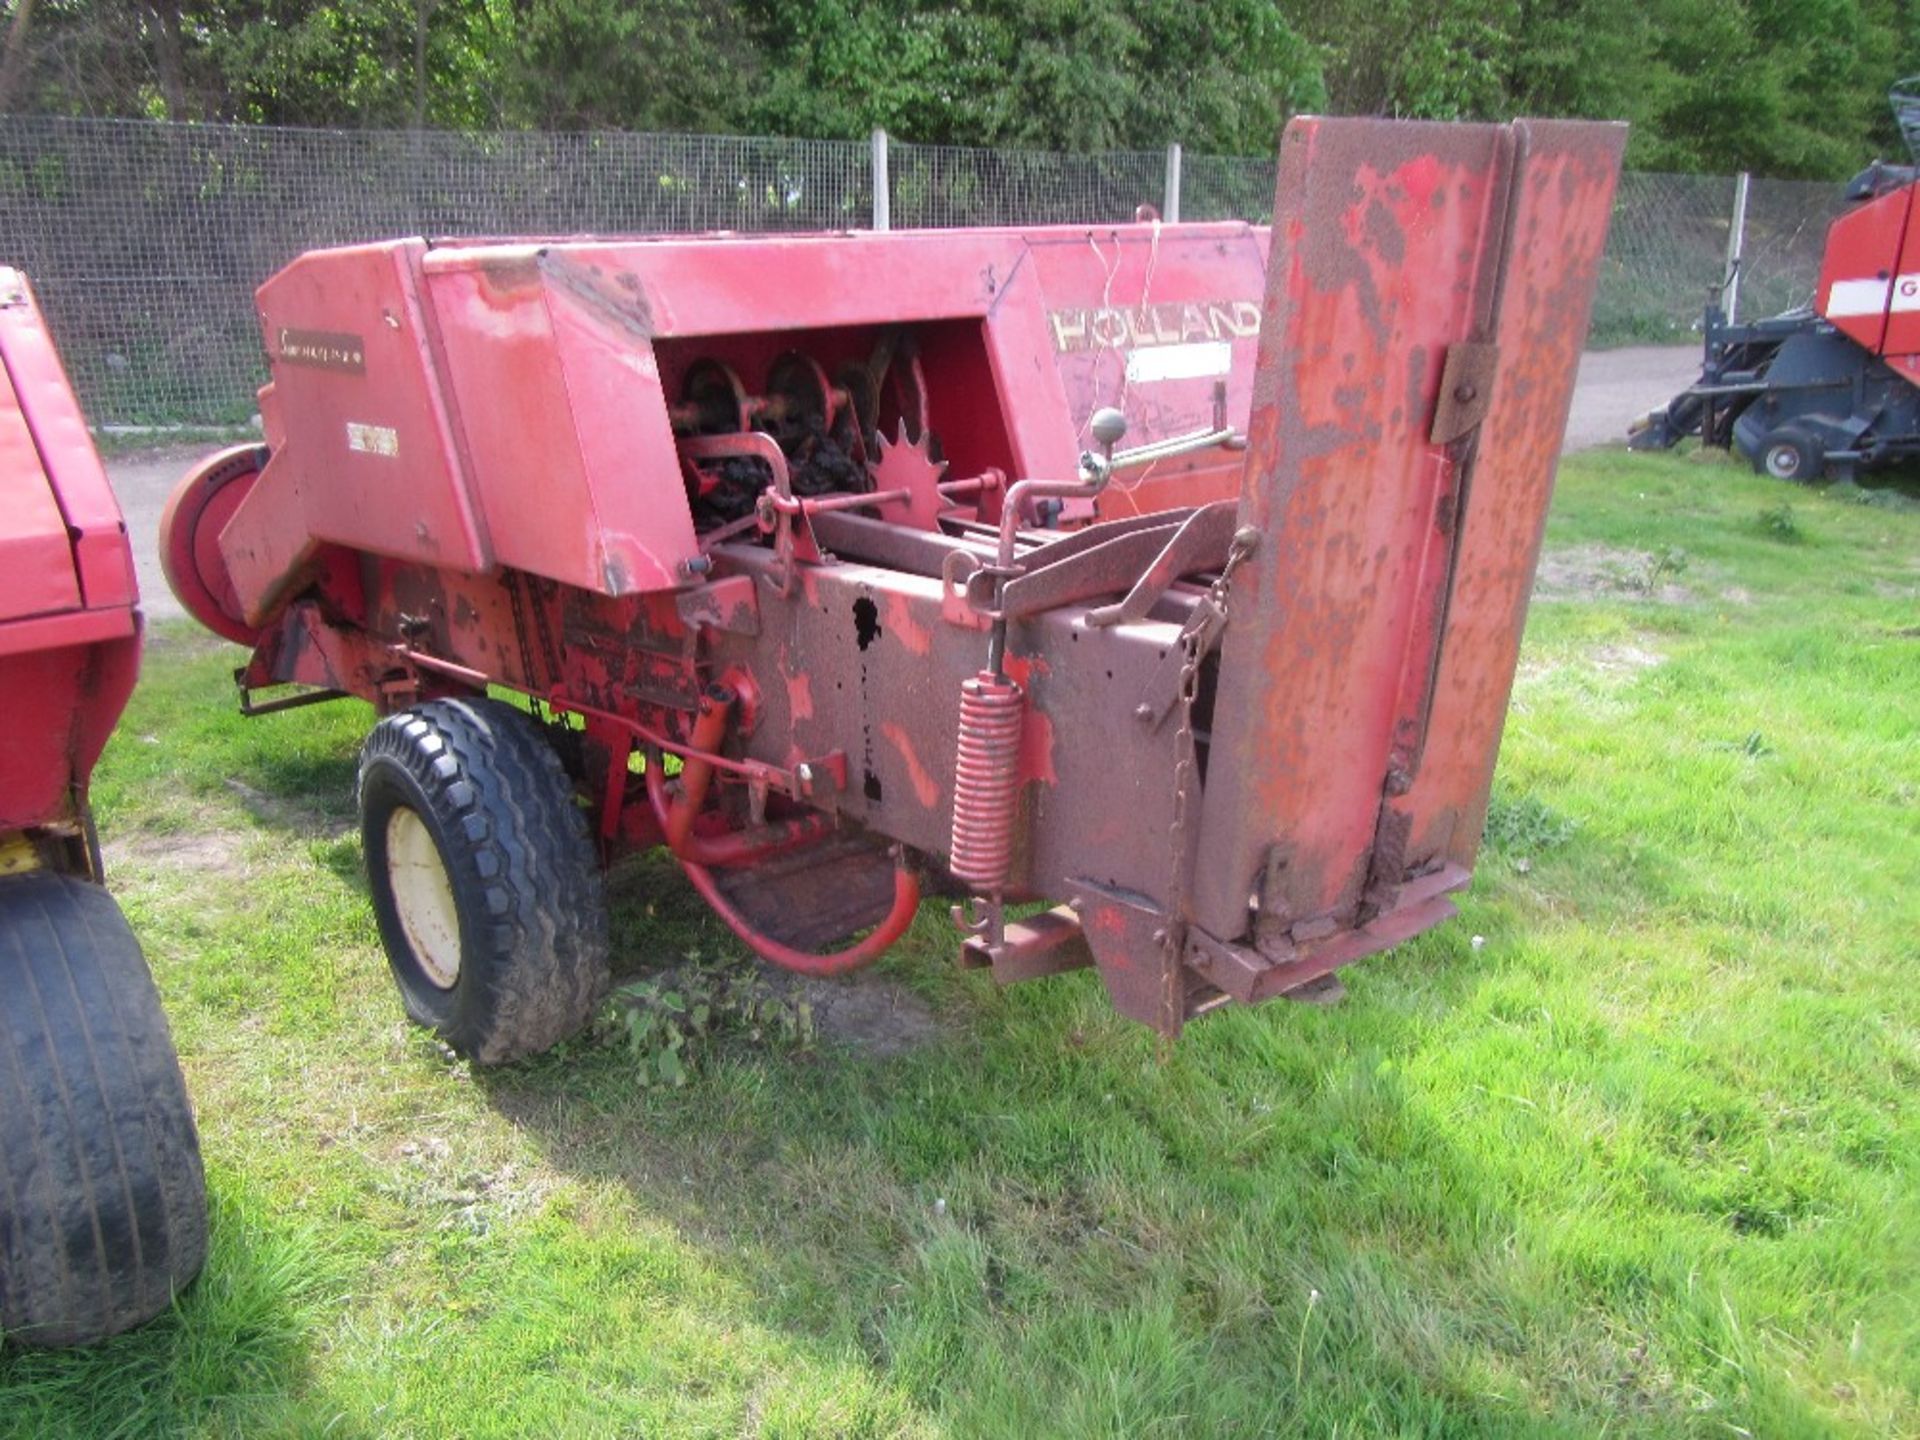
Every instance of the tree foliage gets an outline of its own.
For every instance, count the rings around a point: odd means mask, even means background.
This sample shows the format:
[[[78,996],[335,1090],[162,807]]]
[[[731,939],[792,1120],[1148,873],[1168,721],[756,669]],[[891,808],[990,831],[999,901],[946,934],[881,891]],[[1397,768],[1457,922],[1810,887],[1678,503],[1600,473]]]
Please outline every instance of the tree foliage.
[[[1313,0],[586,0],[8,0],[9,59],[0,69],[0,108],[58,113],[242,120],[295,125],[687,129],[852,137],[878,125],[905,140],[1079,150],[1156,147],[1175,139],[1200,152],[1266,152],[1285,116],[1303,109],[1440,118],[1500,118],[1521,113],[1625,118],[1634,124],[1630,162],[1651,168],[1837,177],[1898,146],[1881,99],[1891,81],[1920,67],[1920,7],[1912,0]]]

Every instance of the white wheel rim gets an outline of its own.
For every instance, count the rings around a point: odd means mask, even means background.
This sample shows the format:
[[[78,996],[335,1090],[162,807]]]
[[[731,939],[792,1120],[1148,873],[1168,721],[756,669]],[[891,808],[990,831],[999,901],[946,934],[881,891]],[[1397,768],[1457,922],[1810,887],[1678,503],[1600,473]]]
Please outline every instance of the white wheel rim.
[[[1791,478],[1800,468],[1798,451],[1789,446],[1781,445],[1775,447],[1769,456],[1769,469],[1776,478]]]
[[[428,980],[439,989],[451,989],[460,977],[460,948],[458,916],[448,874],[430,830],[414,810],[400,805],[389,816],[386,835],[387,879],[400,925],[411,952]]]

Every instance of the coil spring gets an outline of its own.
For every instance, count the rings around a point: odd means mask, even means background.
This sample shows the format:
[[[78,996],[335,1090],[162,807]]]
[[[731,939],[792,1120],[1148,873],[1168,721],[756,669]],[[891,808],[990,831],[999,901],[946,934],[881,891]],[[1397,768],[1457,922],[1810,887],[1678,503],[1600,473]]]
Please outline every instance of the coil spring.
[[[997,891],[1005,885],[1011,865],[1019,773],[1018,767],[1024,696],[1019,684],[986,670],[962,683],[951,843],[950,873],[980,891]]]

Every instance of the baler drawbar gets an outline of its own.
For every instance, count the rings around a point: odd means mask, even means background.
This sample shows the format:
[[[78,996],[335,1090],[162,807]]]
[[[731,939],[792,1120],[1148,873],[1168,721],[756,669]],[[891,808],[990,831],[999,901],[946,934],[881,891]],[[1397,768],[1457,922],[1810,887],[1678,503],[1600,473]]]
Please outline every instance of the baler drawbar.
[[[773,964],[828,975],[871,961],[906,930],[927,890],[951,896],[964,960],[1006,983],[1092,964],[1121,1012],[1170,1036],[1205,1009],[1284,994],[1443,920],[1470,877],[1622,147],[1621,127],[1579,122],[1455,125],[1300,119],[1283,138],[1273,225],[1165,224],[803,236],[378,243],[303,255],[258,291],[273,380],[261,393],[265,443],[219,455],[183,480],[164,525],[168,572],[189,611],[254,652],[238,675],[249,711],[354,694],[383,713],[361,759],[360,803],[375,910],[410,1013],[483,1062],[543,1049],[585,1021],[607,972],[601,868],[621,852],[664,845],[728,927]]]

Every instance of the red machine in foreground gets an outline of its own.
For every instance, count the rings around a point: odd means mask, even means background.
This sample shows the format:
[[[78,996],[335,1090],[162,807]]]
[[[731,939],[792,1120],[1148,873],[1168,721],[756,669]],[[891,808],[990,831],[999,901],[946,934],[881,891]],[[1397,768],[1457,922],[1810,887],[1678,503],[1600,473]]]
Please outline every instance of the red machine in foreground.
[[[199,1270],[207,1247],[203,1181],[193,1118],[163,1013],[138,944],[107,892],[87,803],[87,779],[135,683],[141,635],[132,557],[121,515],[24,276],[0,267],[0,694],[5,700],[6,730],[0,741],[0,1338],[41,1345],[72,1344],[108,1335],[156,1315]]]
[[[182,482],[163,539],[180,599],[211,628],[254,648],[240,678],[249,711],[351,693],[383,713],[362,757],[360,800],[375,910],[410,1013],[483,1062],[547,1047],[582,1023],[605,981],[602,863],[623,850],[664,845],[730,928],[770,962],[825,975],[871,961],[907,928],[927,887],[956,896],[965,959],[1006,982],[1093,964],[1121,1012],[1169,1034],[1209,1007],[1278,996],[1441,921],[1473,863],[1623,140],[1620,127],[1575,122],[1473,126],[1297,120],[1284,138],[1272,238],[1240,223],[847,235],[383,244],[307,254],[258,291],[274,379],[261,394],[267,444],[222,455]],[[1013,920],[1010,902],[1057,902]]]

